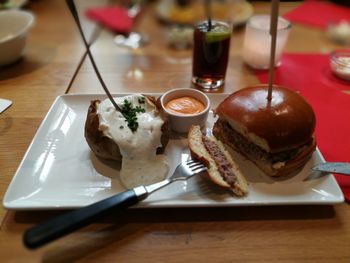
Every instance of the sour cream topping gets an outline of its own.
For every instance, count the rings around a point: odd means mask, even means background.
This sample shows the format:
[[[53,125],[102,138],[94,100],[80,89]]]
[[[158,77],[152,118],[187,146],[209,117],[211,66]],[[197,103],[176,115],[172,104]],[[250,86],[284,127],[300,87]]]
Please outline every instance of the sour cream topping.
[[[116,110],[109,99],[102,101],[97,108],[97,112],[100,124],[99,129],[108,137],[115,141],[119,147],[122,157],[122,166],[120,174],[120,179],[126,188],[132,188],[141,185],[148,185],[163,180],[168,172],[168,163],[165,155],[156,155],[157,148],[161,146],[161,137],[162,133],[161,128],[164,122],[160,116],[157,108],[140,94],[135,94],[126,96],[114,98],[118,106],[122,109],[126,99],[134,108],[138,106],[145,109],[144,113],[140,112],[136,114],[138,125],[137,131],[131,131],[125,118],[122,113]]]

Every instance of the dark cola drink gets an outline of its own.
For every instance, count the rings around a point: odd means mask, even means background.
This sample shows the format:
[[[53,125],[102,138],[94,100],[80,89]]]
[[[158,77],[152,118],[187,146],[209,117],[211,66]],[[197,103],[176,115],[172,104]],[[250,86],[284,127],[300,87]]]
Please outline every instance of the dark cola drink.
[[[208,21],[204,21],[197,24],[194,31],[193,67],[192,82],[198,86],[205,89],[216,89],[224,84],[229,55],[231,32],[232,32],[230,27],[226,22],[213,21],[210,30],[209,27]]]

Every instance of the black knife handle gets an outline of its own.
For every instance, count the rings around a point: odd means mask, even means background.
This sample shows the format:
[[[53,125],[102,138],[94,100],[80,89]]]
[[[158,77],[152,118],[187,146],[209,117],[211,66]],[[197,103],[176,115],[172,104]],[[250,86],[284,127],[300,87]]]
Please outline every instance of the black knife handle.
[[[93,220],[111,210],[122,210],[137,203],[139,199],[134,190],[131,189],[98,202],[82,208],[72,211],[39,224],[29,229],[24,233],[23,240],[26,247],[32,249],[37,248],[83,227],[93,222]]]

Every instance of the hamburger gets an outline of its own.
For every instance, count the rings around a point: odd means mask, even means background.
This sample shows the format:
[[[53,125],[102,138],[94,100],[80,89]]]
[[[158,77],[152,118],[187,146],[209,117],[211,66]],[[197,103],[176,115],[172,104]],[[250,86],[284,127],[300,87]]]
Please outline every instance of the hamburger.
[[[312,108],[301,95],[286,88],[278,86],[273,87],[271,100],[267,100],[268,92],[268,87],[262,85],[242,89],[232,94],[219,104],[215,112],[218,118],[213,127],[213,133],[215,137],[251,161],[267,175],[275,177],[291,175],[299,172],[311,157],[316,147],[316,143],[314,134],[315,124],[315,115]]]

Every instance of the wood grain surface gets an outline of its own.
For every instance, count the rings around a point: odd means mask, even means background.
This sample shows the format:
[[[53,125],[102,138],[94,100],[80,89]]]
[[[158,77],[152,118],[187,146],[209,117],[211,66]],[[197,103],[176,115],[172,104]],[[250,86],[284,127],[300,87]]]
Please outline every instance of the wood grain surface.
[[[30,1],[25,8],[33,13],[35,17],[35,23],[28,35],[25,53],[21,60],[12,65],[0,68],[0,97],[13,101],[13,105],[0,115],[0,182],[1,200],[19,164],[37,129],[57,95],[65,93],[75,71],[84,53],[84,49],[73,20],[64,2],[59,0],[48,0],[46,1]],[[5,213],[5,209],[0,209],[0,221]]]
[[[7,262],[284,262],[350,262],[350,211],[347,203],[333,206],[290,206],[193,208],[179,209],[131,209],[121,214],[112,214],[81,230],[37,250],[27,250],[22,243],[23,232],[29,227],[62,213],[62,211],[39,211],[15,212],[0,208],[0,262]],[[25,56],[16,64],[0,69],[0,97],[12,100],[13,106],[0,115],[0,193],[2,198],[36,131],[56,96],[66,93],[104,93],[88,60],[84,55],[84,47],[74,22],[64,2],[59,0],[33,0],[25,7],[36,15],[36,23],[29,35]],[[151,40],[148,46],[134,50],[117,47],[113,42],[114,33],[102,29],[100,36],[92,46],[94,57],[105,80],[112,93],[146,92],[162,92],[177,87],[190,87],[191,69],[191,50],[176,51],[169,47],[164,36],[167,27],[155,18],[154,8],[158,1],[152,1],[145,8],[135,23],[135,30],[147,34]],[[243,64],[241,54],[244,31],[242,27],[234,31],[231,46],[231,51],[226,86],[219,92],[230,92],[258,82],[251,70]],[[286,48],[288,52],[327,52],[338,47],[327,39],[322,31],[294,24]],[[256,13],[269,13],[269,2],[252,2]],[[284,13],[299,5],[301,2],[280,2],[280,14]],[[84,27],[90,35],[95,29],[93,24],[84,20]],[[88,4],[79,1],[82,6]],[[78,67],[83,58],[82,67]]]

